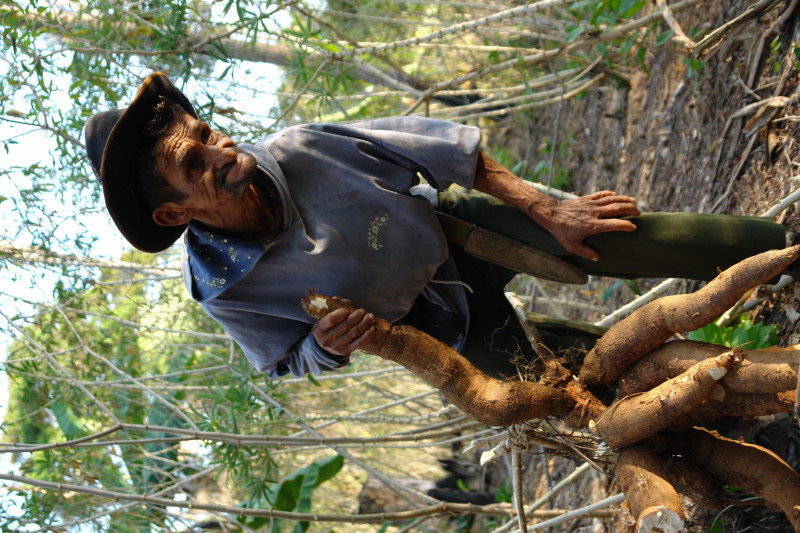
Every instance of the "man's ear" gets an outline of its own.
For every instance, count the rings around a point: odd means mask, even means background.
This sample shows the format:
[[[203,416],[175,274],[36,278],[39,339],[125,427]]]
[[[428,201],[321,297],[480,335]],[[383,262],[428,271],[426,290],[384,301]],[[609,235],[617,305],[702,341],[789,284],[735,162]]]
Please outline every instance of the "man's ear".
[[[155,222],[162,226],[177,226],[187,224],[193,217],[193,211],[178,204],[173,202],[165,202],[157,207],[152,213],[152,217]]]

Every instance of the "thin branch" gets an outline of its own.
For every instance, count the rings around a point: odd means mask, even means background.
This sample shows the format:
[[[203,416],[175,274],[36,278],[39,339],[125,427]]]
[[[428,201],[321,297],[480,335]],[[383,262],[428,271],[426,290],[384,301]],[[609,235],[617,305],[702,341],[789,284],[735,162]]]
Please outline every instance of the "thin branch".
[[[84,258],[73,255],[59,253],[33,246],[23,245],[6,240],[0,240],[0,258],[12,261],[16,263],[26,263],[43,264],[60,266],[71,265],[89,268],[101,268],[116,269],[147,276],[172,277],[180,277],[180,269],[140,264],[126,261],[117,261],[92,258]]]
[[[337,447],[312,427],[306,424],[300,423],[301,427],[306,431],[323,441],[319,444],[330,446],[335,451],[354,464],[358,466],[381,481],[395,492],[400,493],[404,499],[408,499],[408,495],[418,500],[429,503],[437,500],[425,494],[422,494],[408,487],[399,484],[381,472],[371,467],[342,448]],[[266,402],[274,407],[282,410],[291,416],[291,412],[269,395],[257,390],[256,391]]]
[[[12,474],[0,473],[0,479],[32,486],[47,490],[89,495],[116,501],[125,501],[146,505],[230,514],[240,517],[248,516],[274,518],[294,521],[352,523],[382,523],[392,521],[403,521],[424,516],[461,515],[477,514],[491,516],[513,516],[514,512],[506,505],[500,504],[484,505],[448,503],[443,502],[409,511],[355,515],[322,514],[302,513],[264,509],[250,509],[237,506],[229,506],[177,500],[146,495],[137,495],[64,483],[51,482]],[[579,510],[567,512],[560,510],[539,511],[534,517],[541,518],[552,516],[562,517],[579,513],[583,516],[611,516],[609,512],[593,513],[586,507]],[[589,507],[599,509],[621,500],[607,501],[608,499]]]
[[[582,475],[592,470],[592,465],[589,463],[584,463],[550,489],[547,493],[538,499],[524,510],[524,515],[534,518],[534,514],[539,508],[552,499],[565,488],[569,486]],[[511,521],[491,532],[492,533],[505,533],[511,530],[515,523]]]
[[[419,44],[441,39],[448,35],[473,30],[479,27],[495,22],[545,9],[552,6],[565,4],[567,0],[541,0],[537,2],[505,10],[467,22],[456,24],[436,31],[429,34],[400,41],[338,52],[331,55],[332,59],[339,60],[350,59],[356,56],[415,46]]]
[[[418,434],[399,434],[365,437],[328,437],[317,434],[311,437],[303,437],[237,434],[233,433],[192,430],[167,426],[140,424],[118,423],[114,427],[79,439],[38,445],[13,444],[0,447],[0,453],[30,453],[59,448],[74,447],[104,446],[112,444],[144,442],[144,439],[129,441],[97,441],[102,437],[117,431],[152,432],[175,436],[147,440],[154,442],[172,442],[196,440],[229,444],[237,446],[252,446],[256,447],[294,445],[315,445],[335,448],[340,445],[353,445],[362,446],[383,443],[420,442],[452,435],[453,429],[441,430]],[[475,427],[476,422],[471,421],[467,427]]]
[[[679,278],[668,278],[646,293],[638,297],[632,301],[616,310],[602,319],[594,323],[595,326],[608,327],[612,325],[635,310],[653,301],[661,295],[669,290],[683,280]]]
[[[273,125],[269,129],[278,125],[294,108],[300,99],[306,94],[312,83],[314,83],[324,67],[330,63],[330,58],[325,58],[320,63],[315,71],[309,78],[304,87],[299,90],[293,99],[273,122]]]
[[[588,89],[593,85],[605,78],[606,74],[602,73],[578,85],[573,85],[570,91],[566,93],[555,96],[543,100],[539,100],[529,103],[514,106],[512,110],[516,112],[526,110],[537,108],[544,107],[562,102]],[[464,121],[473,120],[477,118],[486,118],[496,116],[501,116],[509,113],[509,109],[495,109],[495,110],[458,116],[459,121]],[[531,95],[525,99],[535,99],[541,95]]]
[[[656,4],[661,13],[664,20],[673,32],[672,40],[682,45],[687,52],[692,52],[696,45],[683,31],[681,27],[674,17],[666,1],[667,0],[656,0]]]
[[[563,514],[556,518],[546,520],[528,528],[529,531],[543,530],[563,523],[569,520],[580,518],[590,517],[599,510],[621,503],[625,500],[625,495],[620,493],[604,499],[595,503]]]
[[[568,55],[580,50],[592,48],[600,44],[620,38],[633,31],[644,27],[661,18],[661,14],[656,12],[637,19],[629,23],[618,26],[604,33],[574,42],[559,48],[549,50],[536,54],[521,57],[490,65],[485,65],[443,82],[438,83],[425,90],[414,104],[405,110],[404,115],[410,114],[422,102],[427,100],[434,94],[442,90],[453,88],[473,80],[482,78],[512,68],[528,67],[548,61],[560,55]],[[672,6],[673,13],[700,4],[704,0],[685,0]]]
[[[512,484],[514,509],[517,515],[517,522],[520,530],[527,531],[527,522],[526,513],[524,507],[524,499],[522,479],[522,466],[520,458],[520,452],[517,450],[512,450],[511,454]]]
[[[82,392],[104,413],[113,421],[119,425],[120,421],[116,415],[102,402],[82,385],[65,369],[59,364],[57,360],[22,329],[16,326],[4,312],[0,309],[0,315],[20,333],[35,350],[39,353],[54,367],[76,387]]]
[[[760,0],[760,1],[750,5],[739,15],[710,32],[694,46],[694,54],[699,58],[704,58],[714,51],[728,33],[746,21],[758,15],[765,10],[769,9],[779,1],[777,0]]]
[[[535,352],[539,354],[541,350],[541,346],[544,346],[543,338],[533,322],[528,317],[526,307],[515,293],[506,291],[505,295],[512,307],[516,316]]]

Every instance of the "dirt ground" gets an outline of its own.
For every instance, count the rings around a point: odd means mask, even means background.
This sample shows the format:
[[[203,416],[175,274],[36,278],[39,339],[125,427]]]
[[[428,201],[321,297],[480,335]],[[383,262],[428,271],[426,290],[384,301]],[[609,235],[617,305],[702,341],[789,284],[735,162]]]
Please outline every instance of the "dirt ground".
[[[594,90],[581,99],[530,117],[527,123],[503,123],[494,130],[492,142],[510,147],[520,159],[536,157],[531,147],[542,147],[555,138],[555,126],[558,122],[558,145],[565,147],[555,163],[570,173],[569,190],[581,195],[605,188],[636,197],[642,210],[761,215],[800,185],[800,136],[800,106],[797,98],[800,28],[795,2],[780,1],[756,16],[748,17],[735,26],[704,60],[702,71],[689,69],[685,54],[676,46],[650,49],[647,61],[650,74],[637,69],[621,74],[618,86]],[[627,285],[593,277],[588,285],[572,288],[531,281],[519,283],[519,291],[535,297],[536,310],[568,318],[593,322],[635,297]],[[727,509],[710,512],[689,504],[689,531],[704,531],[721,512],[726,517],[724,531],[792,531],[780,512],[732,504]],[[780,324],[782,344],[797,343],[800,320],[800,287],[793,282],[750,312],[753,319]],[[744,12],[746,7],[757,2],[735,1],[708,2],[676,17],[685,30],[695,27],[716,28]],[[583,497],[584,505],[618,489],[599,477],[589,477],[573,490],[572,501],[559,501],[559,508],[575,507]],[[575,531],[624,531],[625,524],[584,521]],[[569,473],[575,464],[551,461],[548,474],[557,479],[560,468]],[[789,226],[798,223],[794,207],[781,214],[777,220]],[[670,292],[689,292],[699,286],[697,282],[681,282]],[[644,291],[660,280],[640,280],[637,287]],[[537,467],[530,484],[540,483],[542,469]]]

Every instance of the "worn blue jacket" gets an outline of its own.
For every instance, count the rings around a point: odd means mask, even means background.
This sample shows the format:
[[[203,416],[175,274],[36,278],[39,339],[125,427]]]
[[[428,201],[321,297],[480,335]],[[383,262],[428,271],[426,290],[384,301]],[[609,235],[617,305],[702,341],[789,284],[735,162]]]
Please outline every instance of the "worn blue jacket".
[[[469,317],[463,288],[456,284],[458,273],[448,257],[447,242],[434,213],[435,190],[419,185],[421,175],[434,189],[443,190],[454,183],[471,189],[476,171],[480,134],[477,128],[420,117],[400,117],[353,124],[316,124],[291,127],[270,136],[256,145],[242,144],[239,148],[254,155],[262,172],[260,186],[280,201],[284,209],[283,232],[268,243],[256,243],[223,236],[192,222],[184,235],[183,276],[190,294],[233,337],[256,368],[273,375],[317,373],[346,365],[350,358],[332,355],[319,347],[310,331],[314,320],[303,312],[298,303],[311,287],[321,294],[342,296],[389,322],[400,321],[419,297],[463,318],[459,330],[446,339],[458,349],[465,338]]]

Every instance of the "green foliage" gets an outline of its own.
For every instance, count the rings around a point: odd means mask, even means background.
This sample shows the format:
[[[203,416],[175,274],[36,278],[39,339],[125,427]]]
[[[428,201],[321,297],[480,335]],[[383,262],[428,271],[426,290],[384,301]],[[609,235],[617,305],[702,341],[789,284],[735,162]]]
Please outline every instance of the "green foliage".
[[[323,483],[334,477],[342,468],[344,464],[344,458],[338,454],[316,461],[289,474],[276,483],[272,484],[264,494],[264,498],[274,510],[308,513],[311,509],[313,491]],[[261,528],[271,521],[266,518],[249,517],[239,521],[251,529]],[[307,531],[309,522],[300,522],[293,525],[293,533],[301,533]],[[278,520],[272,520],[272,533],[278,533],[283,530],[284,521]],[[257,501],[249,504],[262,503],[263,502]]]
[[[777,325],[765,325],[761,323],[753,323],[748,317],[742,317],[736,325],[722,328],[713,322],[700,329],[688,333],[687,337],[691,340],[712,343],[727,346],[733,348],[758,349],[776,345],[779,341]]]
[[[605,28],[614,27],[637,15],[647,3],[645,0],[583,0],[570,4],[569,11],[574,18],[574,25],[569,25],[568,41],[573,41],[586,34],[595,35],[602,32]],[[652,25],[643,32],[633,32],[620,38],[598,44],[597,49],[609,67],[614,67],[619,61],[624,65],[628,65],[631,58],[647,73],[645,58],[647,47],[647,39],[654,26]]]
[[[511,503],[513,500],[513,490],[507,483],[503,483],[496,493],[495,496],[496,501],[499,502]]]

